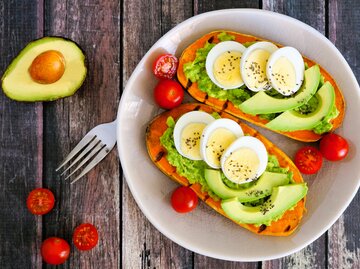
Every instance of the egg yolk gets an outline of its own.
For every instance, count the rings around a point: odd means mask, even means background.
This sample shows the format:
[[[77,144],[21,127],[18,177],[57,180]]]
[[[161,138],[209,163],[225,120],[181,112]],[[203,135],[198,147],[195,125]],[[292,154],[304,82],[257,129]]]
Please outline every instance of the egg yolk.
[[[55,82],[61,78],[65,71],[65,61],[63,55],[58,51],[52,50],[48,50],[38,55],[33,61],[28,70],[31,77],[35,82],[42,84],[50,84]]]
[[[269,56],[270,58],[270,54],[268,51],[261,49],[257,49],[253,51],[245,61],[244,67],[245,71],[246,81],[249,87],[257,89],[258,88],[265,88],[265,89],[269,87],[269,83],[266,74],[266,67]]]
[[[276,84],[274,86],[280,91],[284,93],[290,93],[295,86],[295,79],[296,81],[295,74],[295,70],[293,64],[285,57],[280,57],[273,65],[271,69],[271,75],[276,79],[272,81]]]
[[[211,134],[206,145],[206,156],[208,161],[215,166],[221,167],[220,166],[220,160],[222,155],[224,151],[232,142],[236,140],[236,137],[232,132],[225,128],[219,128],[214,131]]]
[[[255,178],[260,164],[260,160],[257,154],[254,150],[247,148],[240,148],[232,153],[224,162],[224,172],[227,178],[233,182],[238,183],[243,183],[251,179]]]
[[[217,57],[214,63],[213,70],[214,76],[218,83],[224,86],[224,88],[230,88],[243,83],[243,81],[240,72],[240,65],[241,53],[236,51],[228,51],[224,53]]]
[[[200,123],[191,123],[184,127],[184,128],[181,134],[181,149],[184,154],[184,155],[191,156],[197,159],[201,159],[200,152],[200,140],[203,130],[206,126],[206,124]]]

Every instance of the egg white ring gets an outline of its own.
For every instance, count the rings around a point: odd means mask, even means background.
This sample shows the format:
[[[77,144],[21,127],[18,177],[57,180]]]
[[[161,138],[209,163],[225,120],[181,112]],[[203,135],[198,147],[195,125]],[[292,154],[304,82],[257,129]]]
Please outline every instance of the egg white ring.
[[[200,141],[200,154],[203,160],[211,167],[217,169],[218,169],[222,166],[211,163],[208,159],[206,152],[206,146],[211,135],[215,130],[220,128],[224,128],[228,130],[234,134],[237,138],[240,137],[244,136],[243,130],[239,124],[233,120],[224,118],[220,119],[218,119],[211,123],[207,126],[205,128],[203,131]]]
[[[279,49],[270,56],[266,68],[266,72],[268,79],[271,83],[273,88],[278,91],[281,95],[287,96],[291,95],[298,91],[301,86],[304,79],[305,64],[302,56],[297,49],[288,46]],[[284,57],[288,59],[292,64],[294,68],[295,74],[295,85],[293,89],[290,93],[285,93],[280,90],[276,85],[275,76],[272,76],[272,70],[271,68],[280,57]]]
[[[268,161],[268,154],[266,148],[262,142],[258,139],[254,137],[248,136],[243,136],[234,141],[225,151],[220,160],[222,170],[226,177],[231,181],[226,172],[225,165],[225,161],[229,158],[232,153],[241,148],[248,148],[256,152],[259,159],[259,165],[258,169],[254,178],[250,178],[247,180],[240,183],[234,182],[238,184],[241,184],[253,181],[260,177],[266,169]]]
[[[212,122],[215,121],[215,118],[209,114],[205,112],[199,111],[192,111],[182,115],[177,121],[174,128],[173,134],[174,142],[176,149],[179,153],[180,154],[185,157],[192,160],[202,160],[200,156],[200,158],[195,158],[186,154],[182,152],[181,147],[181,137],[183,129],[189,124],[192,123],[203,123],[207,125]]]
[[[243,82],[238,84],[231,87],[226,87],[218,82],[214,76],[213,71],[213,66],[216,60],[221,54],[226,52],[229,51],[235,51],[243,53],[246,49],[247,48],[240,43],[235,41],[224,41],[219,43],[212,48],[208,54],[206,58],[206,64],[205,62],[206,71],[211,81],[219,87],[225,90],[233,89],[241,87],[244,83]]]
[[[260,41],[262,42],[257,42],[248,47],[243,54],[240,63],[240,69],[242,74],[246,74],[245,69],[245,62],[252,52],[253,52],[258,49],[266,50],[270,53],[270,57],[276,50],[277,52],[278,48],[275,44],[265,41]],[[264,89],[264,87],[260,88],[251,87],[247,78],[245,75],[242,77],[244,82],[248,89],[252,91],[257,92],[263,90],[268,90],[268,88]]]

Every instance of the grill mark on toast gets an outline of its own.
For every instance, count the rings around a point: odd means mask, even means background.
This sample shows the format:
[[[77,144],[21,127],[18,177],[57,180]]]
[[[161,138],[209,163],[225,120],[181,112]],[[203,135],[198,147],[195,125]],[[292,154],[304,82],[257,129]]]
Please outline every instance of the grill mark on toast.
[[[187,82],[185,89],[187,92],[190,87],[191,87],[192,83],[190,79],[188,79]]]
[[[155,162],[159,162],[165,154],[165,152],[164,151],[160,151],[156,156],[155,158]]]
[[[264,231],[267,227],[265,224],[262,224],[259,228],[258,233],[260,233]]]
[[[197,111],[201,109],[201,107],[202,106],[198,105],[193,109],[193,111]]]
[[[228,106],[228,102],[230,101],[226,100],[227,101],[223,104],[222,109],[223,110],[225,110]]]

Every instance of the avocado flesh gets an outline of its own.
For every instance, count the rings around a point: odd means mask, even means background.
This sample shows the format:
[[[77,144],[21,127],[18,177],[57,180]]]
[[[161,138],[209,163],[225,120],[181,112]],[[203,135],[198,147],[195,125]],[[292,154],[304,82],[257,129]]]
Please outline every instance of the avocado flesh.
[[[57,37],[45,37],[29,43],[11,63],[5,72],[2,78],[2,88],[5,94],[10,98],[14,100],[31,102],[36,101],[51,101],[56,99],[73,95],[82,84],[86,76],[87,70],[85,64],[85,56],[79,47],[72,41]],[[56,50],[63,54],[65,61],[65,72],[59,80],[50,84],[41,84],[34,81],[29,74],[28,70],[34,59],[40,54],[49,50]]]
[[[205,178],[208,185],[211,190],[218,196],[223,199],[229,199],[227,198],[237,197],[240,202],[249,202],[257,200],[267,196],[271,195],[272,189],[276,186],[285,185],[289,183],[289,179],[287,174],[276,173],[268,172],[264,172],[256,182],[255,184],[248,188],[244,189],[237,189],[239,190],[229,188],[226,184],[222,181],[220,171],[211,169],[205,169]]]
[[[264,202],[264,204],[254,207],[249,206],[245,206],[239,201],[237,197],[232,198],[222,201],[221,205],[223,209],[227,216],[236,221],[242,223],[253,224],[257,224],[259,225],[264,224],[268,225],[272,221],[279,219],[284,213],[286,211],[294,207],[301,199],[305,197],[308,189],[305,183],[299,183],[282,186],[274,187],[271,195],[268,200]]]
[[[310,130],[313,129],[325,117],[332,112],[333,107],[335,104],[335,92],[333,87],[330,82],[325,82],[315,95],[319,102],[318,106],[315,111],[309,114],[305,115],[301,114],[296,111],[292,110],[284,112],[274,119],[265,125],[269,128],[269,129],[283,131]]]
[[[239,107],[243,112],[253,115],[262,114],[266,114],[282,112],[301,106],[305,103],[315,94],[320,82],[320,70],[319,66],[315,65],[308,69],[304,73],[304,81],[300,89],[294,96],[286,98],[277,98],[270,96],[263,91],[258,92],[253,96],[241,104]]]

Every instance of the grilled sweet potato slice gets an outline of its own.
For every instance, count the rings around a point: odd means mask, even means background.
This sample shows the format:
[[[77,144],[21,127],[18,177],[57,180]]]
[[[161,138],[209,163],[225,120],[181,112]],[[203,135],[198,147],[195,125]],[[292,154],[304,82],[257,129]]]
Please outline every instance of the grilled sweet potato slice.
[[[187,179],[176,172],[176,168],[169,163],[166,158],[166,149],[160,144],[160,138],[168,127],[166,122],[169,116],[173,117],[176,121],[182,115],[187,112],[195,110],[201,110],[209,113],[218,112],[221,117],[232,119],[239,123],[245,133],[255,137],[262,141],[267,149],[268,153],[276,156],[281,167],[288,167],[293,173],[293,180],[298,183],[303,182],[303,179],[299,171],[287,155],[274,145],[267,139],[258,132],[247,125],[235,117],[227,113],[223,110],[219,110],[204,104],[193,103],[184,104],[172,110],[164,112],[153,119],[149,125],[146,132],[146,143],[149,155],[154,164],[165,174],[180,184],[186,186],[190,186],[197,194],[199,198],[219,213],[226,216],[220,205],[220,201],[216,201],[206,193],[202,192],[200,183],[191,185]],[[254,233],[265,235],[284,236],[290,235],[296,228],[299,224],[305,210],[305,199],[303,199],[291,210],[286,211],[284,215],[279,220],[272,222],[270,226],[263,225],[259,226],[247,224],[236,223]]]
[[[179,60],[179,64],[177,73],[177,77],[179,81],[192,97],[193,97],[198,101],[209,105],[218,109],[223,109],[227,112],[235,116],[262,127],[268,128],[264,125],[269,121],[256,116],[244,113],[230,101],[223,101],[209,96],[198,88],[197,83],[193,83],[189,80],[188,80],[183,71],[183,67],[185,63],[192,62],[195,58],[197,49],[204,47],[206,42],[213,43],[219,43],[218,35],[223,32],[235,36],[235,41],[242,43],[257,41],[261,41],[261,39],[256,37],[230,31],[215,31],[205,35],[193,43],[184,50]],[[335,104],[340,114],[330,122],[333,126],[332,131],[339,127],[343,121],[345,110],[345,100],[339,88],[334,80],[326,70],[320,67],[321,74],[324,76],[325,80],[330,82],[334,86],[336,97]],[[293,139],[306,142],[318,141],[323,136],[318,134],[317,134],[310,130],[302,130],[300,131],[285,132],[279,131],[274,131]],[[310,67],[316,64],[315,62],[303,56],[305,62]]]

